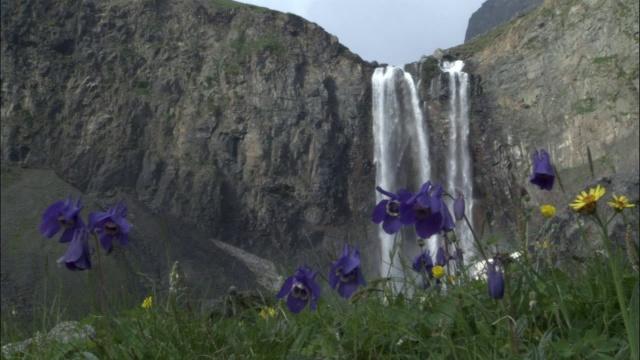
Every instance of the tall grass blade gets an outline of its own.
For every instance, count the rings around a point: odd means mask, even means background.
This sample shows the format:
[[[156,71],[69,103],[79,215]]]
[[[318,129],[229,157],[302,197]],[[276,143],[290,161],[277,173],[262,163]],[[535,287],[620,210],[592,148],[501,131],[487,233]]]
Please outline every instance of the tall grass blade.
[[[595,176],[593,164],[591,152],[589,146],[587,146],[587,153],[589,165],[590,172],[592,176],[593,179],[595,179]]]

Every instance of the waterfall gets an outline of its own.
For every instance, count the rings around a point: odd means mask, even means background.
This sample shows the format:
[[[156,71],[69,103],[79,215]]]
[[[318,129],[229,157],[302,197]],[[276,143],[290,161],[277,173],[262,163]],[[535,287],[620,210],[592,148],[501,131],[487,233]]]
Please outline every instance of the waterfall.
[[[430,163],[425,122],[420,108],[415,84],[410,74],[397,67],[386,66],[375,69],[372,79],[374,150],[374,161],[376,165],[376,184],[388,191],[395,192],[400,189],[415,191],[430,178]],[[394,243],[397,235],[387,235],[380,226],[379,233],[381,256],[381,277],[403,278],[399,253],[418,253],[416,242],[405,237],[402,245]],[[387,197],[376,192],[377,203]]]
[[[447,189],[454,197],[459,190],[465,196],[465,213],[470,222],[472,221],[473,198],[472,166],[468,140],[469,136],[469,118],[468,91],[469,87],[468,74],[461,71],[464,65],[463,61],[458,60],[454,62],[443,62],[441,69],[449,74],[449,128],[447,168]],[[474,251],[472,233],[466,223],[458,222],[456,229],[456,235],[459,240],[459,245],[467,255],[472,255]],[[453,200],[447,199],[447,205],[451,207]]]

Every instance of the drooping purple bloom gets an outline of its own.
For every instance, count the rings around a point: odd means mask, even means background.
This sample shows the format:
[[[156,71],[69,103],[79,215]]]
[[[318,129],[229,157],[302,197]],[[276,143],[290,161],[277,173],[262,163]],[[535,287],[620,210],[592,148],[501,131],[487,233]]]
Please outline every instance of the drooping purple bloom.
[[[458,192],[457,196],[454,201],[453,206],[453,210],[455,218],[458,221],[463,219],[464,218],[465,210],[465,202],[463,194],[460,192]]]
[[[72,201],[72,195],[69,193],[67,201],[58,201],[47,208],[44,213],[39,228],[41,233],[47,238],[51,238],[57,234],[62,228],[64,230],[58,242],[64,243],[72,241],[75,231],[86,226],[79,214],[83,206],[81,202],[81,197],[79,195],[74,205]]]
[[[88,231],[83,227],[75,230],[70,244],[64,256],[58,259],[56,263],[64,263],[69,270],[76,271],[87,270],[92,268],[91,261],[91,255],[88,240]]]
[[[417,272],[424,272],[430,276],[431,276],[433,267],[434,266],[432,260],[430,256],[430,250],[426,250],[414,258],[412,265],[412,269]]]
[[[545,150],[541,149],[540,151],[536,150],[533,154],[532,158],[533,160],[533,170],[530,179],[530,183],[537,185],[541,189],[547,190],[551,190],[553,186],[555,177],[555,173],[552,165],[550,161],[550,156]]]
[[[456,248],[456,250],[455,255],[450,258],[453,259],[457,267],[462,267],[462,266],[464,259],[463,250],[459,248]]]
[[[441,266],[445,266],[447,262],[447,256],[446,256],[444,248],[441,247],[437,249],[436,258],[435,264]]]
[[[405,190],[399,190],[395,194],[384,190],[378,186],[375,190],[389,197],[391,199],[380,201],[376,206],[372,214],[372,221],[377,224],[382,223],[383,230],[388,234],[394,234],[398,232],[403,224],[400,221],[401,210],[402,205],[413,195],[411,193]]]
[[[100,237],[101,246],[109,253],[112,249],[114,239],[118,240],[121,246],[128,244],[129,238],[128,234],[131,228],[131,224],[124,218],[127,214],[127,209],[126,205],[119,201],[115,206],[110,207],[107,212],[96,212],[90,213],[88,218],[90,230],[95,230]]]
[[[442,199],[441,200],[441,212],[443,216],[443,223],[441,229],[444,232],[448,232],[452,231],[455,227],[455,223],[448,208]]]
[[[360,265],[360,258],[357,246],[354,246],[353,252],[350,254],[350,247],[347,243],[342,250],[340,258],[332,265],[329,274],[329,282],[332,289],[336,289],[339,294],[344,298],[349,298],[357,289],[359,285],[366,286],[366,282],[359,267]]]
[[[276,298],[280,299],[287,296],[287,306],[292,313],[296,314],[302,311],[307,304],[310,303],[310,311],[314,311],[317,306],[317,301],[321,294],[321,287],[316,283],[315,278],[319,271],[312,273],[312,269],[305,264],[297,269],[295,275],[286,279],[280,291],[276,296]]]
[[[501,263],[497,261],[488,262],[487,267],[488,265],[488,292],[490,297],[496,299],[502,299],[504,295],[504,282]]]
[[[401,204],[400,213],[400,221],[406,225],[415,223],[415,229],[418,236],[425,239],[441,231],[448,231],[453,228],[453,221],[445,218],[448,212],[441,198],[442,192],[442,188],[440,184],[432,185],[430,180],[421,186],[420,192],[407,200],[404,204]]]

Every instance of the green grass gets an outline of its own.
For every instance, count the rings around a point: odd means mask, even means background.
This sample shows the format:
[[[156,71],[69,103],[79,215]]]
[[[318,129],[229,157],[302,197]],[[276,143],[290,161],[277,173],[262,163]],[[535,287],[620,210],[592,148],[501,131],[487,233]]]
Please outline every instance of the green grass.
[[[356,293],[349,302],[325,287],[316,312],[304,311],[296,316],[290,313],[283,302],[276,303],[272,293],[264,293],[244,302],[230,295],[218,302],[217,311],[204,310],[193,298],[174,302],[168,294],[153,293],[154,305],[149,309],[133,308],[127,311],[98,313],[85,318],[81,323],[93,325],[97,332],[97,338],[71,346],[52,343],[29,349],[23,358],[45,358],[49,359],[78,358],[83,354],[90,353],[101,359],[146,358],[187,359],[205,358],[225,359],[265,358],[282,359],[364,359],[377,358],[410,359],[422,358],[497,359],[532,358],[629,359],[629,341],[616,299],[616,292],[611,271],[604,256],[595,254],[584,271],[564,271],[543,265],[547,255],[541,252],[531,256],[532,262],[518,261],[507,266],[508,279],[507,294],[503,300],[494,300],[487,295],[485,281],[459,278],[455,284],[447,280],[447,289],[435,285],[425,291],[414,287],[414,276],[410,275],[407,286],[415,296],[389,292],[383,279],[368,278],[370,285]],[[631,297],[632,290],[637,292],[638,271],[625,271],[623,283],[624,296]],[[259,313],[268,306],[276,309],[275,315],[264,318]],[[3,326],[3,343],[5,338],[5,327],[10,330],[11,323]]]
[[[638,285],[638,245],[629,232],[615,242],[621,251],[613,251],[609,225],[614,216],[633,227],[638,225],[638,207],[616,212],[607,206],[604,198],[598,201],[598,215],[575,214],[575,224],[580,230],[585,251],[572,257],[560,254],[555,239],[559,224],[568,226],[564,217],[547,219],[543,232],[534,231],[527,226],[506,237],[515,238],[511,249],[525,255],[508,262],[502,254],[493,252],[498,240],[479,243],[487,254],[503,258],[506,295],[501,299],[490,298],[485,280],[475,279],[451,265],[450,274],[425,290],[420,277],[407,266],[411,259],[403,259],[399,265],[405,276],[397,280],[399,290],[393,290],[388,279],[365,273],[368,283],[348,299],[343,299],[326,284],[326,269],[321,268],[317,280],[324,289],[316,311],[304,310],[295,316],[288,310],[285,302],[276,300],[274,292],[256,291],[225,295],[212,303],[195,298],[185,282],[174,281],[176,274],[185,279],[176,266],[167,279],[149,286],[146,294],[130,294],[124,289],[110,288],[105,298],[92,291],[100,281],[96,261],[92,271],[65,274],[84,280],[87,285],[79,296],[90,297],[92,304],[108,306],[93,306],[88,316],[76,319],[95,328],[97,336],[67,344],[45,341],[12,354],[12,358],[31,359],[330,359],[578,359],[637,359]],[[68,320],[67,304],[60,304],[62,287],[48,277],[36,286],[40,305],[33,310],[36,327],[25,329],[11,307],[2,306],[2,345],[46,333],[62,320]],[[13,170],[2,173],[5,190],[11,189],[21,180]],[[528,225],[536,214],[526,200],[518,205]],[[142,308],[142,299],[147,296],[154,298],[151,308]],[[132,268],[123,267],[131,278],[142,276]],[[261,316],[261,310],[275,309],[273,316]],[[3,219],[3,232],[8,225],[25,227]],[[111,262],[107,276],[112,276],[113,267],[122,264]],[[317,259],[319,263],[329,263],[336,259]],[[165,225],[161,222],[158,227],[167,232]]]

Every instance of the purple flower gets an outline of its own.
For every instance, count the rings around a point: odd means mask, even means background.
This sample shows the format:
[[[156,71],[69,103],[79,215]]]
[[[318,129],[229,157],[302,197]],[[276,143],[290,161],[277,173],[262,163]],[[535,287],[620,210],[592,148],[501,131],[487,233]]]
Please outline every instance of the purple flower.
[[[310,311],[314,311],[317,306],[317,300],[321,294],[321,289],[314,279],[319,272],[311,273],[312,269],[305,264],[297,269],[295,275],[286,279],[280,291],[276,296],[276,298],[280,299],[287,296],[287,305],[291,312],[295,314],[300,313],[309,302],[310,304]]]
[[[333,290],[337,288],[337,292],[344,298],[349,298],[357,289],[359,285],[366,286],[366,282],[359,267],[360,265],[360,258],[357,246],[354,246],[353,253],[350,254],[350,247],[347,243],[342,250],[340,258],[332,265],[329,274],[329,282]]]
[[[46,209],[43,215],[39,228],[41,233],[47,238],[51,238],[57,234],[62,228],[64,230],[58,242],[64,243],[72,241],[75,231],[85,227],[85,224],[79,214],[83,206],[81,203],[81,196],[79,196],[75,204],[72,204],[72,195],[69,193],[68,198],[65,202],[59,201],[53,204]]]
[[[454,201],[453,206],[453,210],[455,218],[458,221],[463,219],[465,214],[465,202],[463,194],[459,191],[456,198]]]
[[[127,213],[127,206],[119,202],[114,206],[110,207],[107,212],[96,212],[90,213],[88,218],[90,231],[96,229],[96,232],[100,237],[101,246],[109,253],[112,249],[114,239],[117,239],[122,246],[126,245],[129,241],[128,233],[130,232],[131,224],[124,218]]]
[[[91,261],[91,255],[88,240],[88,233],[86,228],[82,227],[75,230],[70,244],[64,256],[58,259],[56,263],[64,263],[69,270],[76,271],[87,270],[92,268]]]
[[[455,255],[452,258],[458,266],[462,264],[464,260],[463,251],[462,249],[458,248],[457,247]]]
[[[431,276],[433,265],[433,263],[431,259],[429,250],[426,250],[414,258],[412,265],[412,269],[417,272],[425,272]]]
[[[441,200],[441,212],[443,216],[443,223],[441,229],[441,230],[445,232],[449,232],[453,230],[455,227],[455,223],[448,208],[444,202],[445,201]]]
[[[405,190],[399,190],[396,194],[388,192],[378,186],[375,190],[391,198],[388,200],[381,200],[376,206],[372,214],[372,221],[377,224],[382,223],[383,230],[388,234],[394,234],[398,232],[402,225],[400,218],[401,213],[400,210],[402,206],[412,195],[411,193]]]
[[[427,238],[441,231],[451,231],[455,226],[449,212],[441,198],[442,192],[442,188],[440,184],[432,185],[431,181],[427,181],[421,188],[420,192],[414,196],[408,199],[405,203],[401,204],[400,213],[400,221],[406,225],[415,223],[416,234],[421,238]]]
[[[549,154],[545,150],[541,149],[540,151],[536,150],[532,156],[533,160],[533,170],[530,179],[530,183],[537,185],[541,189],[550,190],[552,189],[555,177],[555,173],[552,164],[551,165]]]
[[[441,266],[445,266],[447,262],[447,256],[446,256],[444,248],[441,247],[437,249],[436,258],[435,264]]]
[[[489,296],[495,299],[502,299],[504,295],[504,283],[501,264],[497,260],[492,262],[488,262],[488,290]]]

